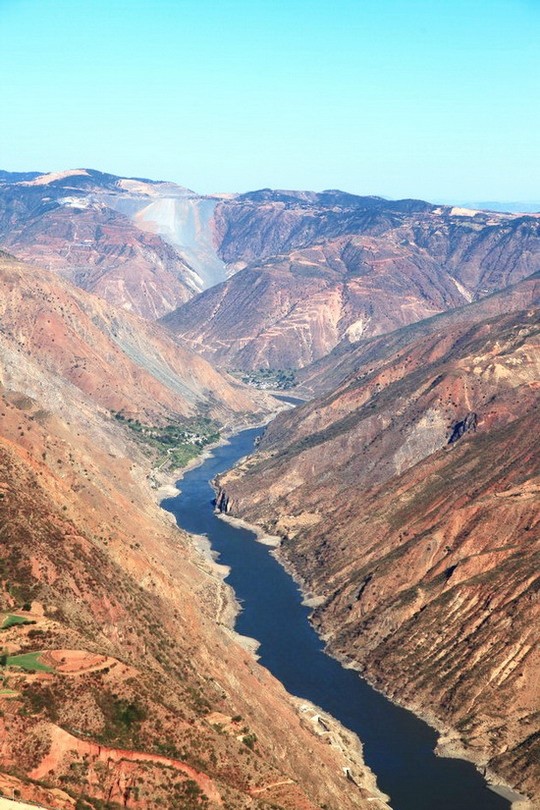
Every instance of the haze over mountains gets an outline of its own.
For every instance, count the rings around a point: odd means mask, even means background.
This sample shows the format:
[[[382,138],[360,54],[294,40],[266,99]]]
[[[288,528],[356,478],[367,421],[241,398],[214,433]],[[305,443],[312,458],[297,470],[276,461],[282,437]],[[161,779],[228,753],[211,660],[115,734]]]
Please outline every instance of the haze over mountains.
[[[158,318],[208,285],[224,278],[223,264],[214,251],[209,222],[217,200],[201,197],[175,184],[123,178],[83,169],[50,174],[0,175],[0,239],[5,248],[19,257],[59,272],[78,286],[97,294],[114,304],[149,318]]]
[[[174,184],[121,178],[89,170],[74,170],[53,175],[2,175],[0,186],[0,244],[20,258],[41,264],[116,305],[152,319],[166,316],[165,324],[210,359],[229,368],[302,367],[326,354],[343,339],[351,341],[385,332],[476,299],[524,278],[538,268],[540,217],[478,212],[410,200],[392,201],[331,191],[321,193],[265,190],[232,197],[202,197]]]
[[[214,566],[162,515],[153,490],[180,457],[175,441],[206,443],[224,430],[265,421],[280,408],[270,393],[240,384],[227,371],[292,370],[308,403],[279,415],[267,428],[257,452],[220,480],[219,508],[259,524],[283,539],[279,553],[309,590],[323,597],[313,619],[334,653],[353,661],[377,687],[435,724],[446,736],[446,743],[539,803],[540,799],[538,675],[538,575],[540,492],[538,413],[540,381],[540,215],[478,210],[333,192],[261,190],[240,195],[201,196],[181,186],[78,169],[55,174],[0,173],[0,298],[1,486],[4,541],[0,547],[2,642],[9,656],[27,652],[42,671],[9,667],[1,696],[0,789],[59,808],[131,807],[255,808],[384,807],[367,768],[358,787],[342,776],[348,753],[326,744],[299,717],[296,705],[230,634],[231,598]]]
[[[471,201],[469,200],[450,203],[458,206],[491,211],[522,213],[536,213],[540,212],[540,201],[515,202],[487,201]]]

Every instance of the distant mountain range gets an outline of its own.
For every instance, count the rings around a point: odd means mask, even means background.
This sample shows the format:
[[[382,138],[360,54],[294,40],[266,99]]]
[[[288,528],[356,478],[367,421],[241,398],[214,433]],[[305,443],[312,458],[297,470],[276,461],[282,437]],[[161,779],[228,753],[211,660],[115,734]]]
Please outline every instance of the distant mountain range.
[[[511,202],[491,201],[461,201],[457,202],[449,201],[444,201],[444,204],[449,204],[467,208],[501,212],[520,213],[536,213],[540,212],[540,201],[529,201],[525,202],[515,201]]]
[[[480,297],[525,277],[535,269],[539,248],[540,218],[469,210],[414,200],[389,201],[379,197],[361,197],[333,189],[322,193],[265,189],[241,195],[202,196],[174,183],[119,177],[85,168],[50,174],[0,172],[0,246],[22,259],[45,267],[114,304],[151,320],[166,316],[165,324],[212,360],[229,368],[299,368],[323,356],[342,340],[355,340],[384,332]]]
[[[219,206],[216,213],[221,255],[235,275],[190,300],[163,319],[165,324],[208,358],[228,368],[255,369],[260,367],[295,368],[306,366],[329,352],[342,341],[351,343],[386,332],[480,298],[521,279],[538,269],[540,258],[540,217],[482,212],[412,200],[390,201],[372,197],[356,197],[338,192],[315,194],[267,190],[239,196]]]

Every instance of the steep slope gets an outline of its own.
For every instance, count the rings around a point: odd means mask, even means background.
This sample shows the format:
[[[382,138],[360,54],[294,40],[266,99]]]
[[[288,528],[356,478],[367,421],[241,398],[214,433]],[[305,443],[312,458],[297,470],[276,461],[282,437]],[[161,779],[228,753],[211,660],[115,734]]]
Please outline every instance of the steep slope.
[[[538,600],[538,556],[540,537],[540,447],[537,427],[540,371],[539,307],[482,319],[483,302],[476,310],[480,318],[452,324],[447,317],[441,331],[409,329],[395,335],[387,348],[383,342],[333,391],[279,418],[269,427],[256,456],[221,480],[220,506],[284,537],[280,553],[313,592],[325,597],[314,618],[333,652],[351,659],[379,687],[450,734],[451,747],[496,771],[513,785],[538,798],[540,790],[538,766]]]
[[[145,486],[146,464],[134,445],[128,446],[117,424],[103,430],[96,419],[93,438],[79,433],[79,413],[72,412],[73,428],[26,397],[10,391],[2,397],[2,435],[0,439],[0,470],[2,543],[0,549],[2,663],[0,769],[0,787],[55,808],[219,808],[267,807],[272,802],[291,810],[313,810],[323,802],[347,808],[374,806],[365,799],[378,796],[351,737],[348,752],[322,743],[283,690],[235,640],[226,627],[231,598],[210,563],[197,556],[184,534],[172,529]],[[360,790],[342,776],[349,755],[366,788]]]
[[[116,309],[47,272],[23,264],[4,254],[0,254],[0,303],[2,354],[1,383],[42,400],[81,394],[107,412],[120,412],[144,422],[163,422],[165,416],[190,417],[203,413],[222,422],[257,412],[266,407],[261,397],[255,402],[253,393],[226,376],[218,373],[205,361],[192,353],[160,327]],[[46,393],[40,378],[44,369],[56,376],[58,391]]]
[[[0,791],[50,807],[74,810],[180,808],[267,808],[276,804],[288,810],[314,810],[324,804],[344,808],[383,807],[356,740],[345,732],[341,748],[324,743],[296,704],[240,644],[229,628],[235,607],[217,566],[194,550],[191,538],[171,526],[170,518],[157,506],[150,458],[132,431],[108,412],[112,407],[168,424],[201,407],[223,418],[242,419],[253,400],[220,376],[207,378],[208,365],[162,335],[160,329],[108,306],[59,279],[2,256],[0,272],[3,287],[0,368]],[[352,767],[360,787],[343,777],[343,767]],[[205,385],[222,386],[213,400],[207,395]]]
[[[327,354],[345,337],[351,342],[387,332],[479,298],[518,281],[538,270],[540,259],[540,217],[468,211],[411,200],[393,201],[328,192],[320,194],[267,191],[240,196],[219,204],[215,215],[220,254],[236,274],[230,279],[191,300],[163,320],[170,329],[186,338],[196,350],[229,368],[302,367]]]
[[[81,169],[43,175],[0,175],[0,244],[18,257],[58,272],[85,290],[92,291],[110,302],[150,319],[155,319],[172,310],[209,284],[225,277],[224,266],[213,248],[212,214],[218,199],[205,198],[175,184],[122,178],[92,170]]]
[[[410,325],[407,329],[400,329],[380,337],[360,341],[353,345],[347,338],[343,339],[333,351],[299,372],[296,380],[310,395],[323,393],[337,387],[345,378],[362,368],[369,368],[372,361],[379,363],[385,358],[396,356],[399,351],[406,352],[409,346],[422,337],[433,336],[470,324],[471,326],[483,320],[507,313],[516,312],[540,306],[540,271],[529,277],[481,300],[459,308]]]

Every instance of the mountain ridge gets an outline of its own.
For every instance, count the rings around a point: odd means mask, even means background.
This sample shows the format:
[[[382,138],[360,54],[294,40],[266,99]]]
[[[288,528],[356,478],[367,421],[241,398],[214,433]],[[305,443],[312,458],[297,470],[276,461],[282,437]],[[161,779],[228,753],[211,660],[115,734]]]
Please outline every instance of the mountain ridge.
[[[320,194],[299,199],[289,193],[261,191],[220,204],[216,214],[222,257],[235,272],[229,279],[209,289],[163,318],[163,323],[209,359],[231,369],[302,368],[326,355],[343,339],[356,342],[457,307],[516,282],[538,270],[540,251],[540,218],[466,211],[414,201],[387,201],[377,198],[354,198],[354,205],[338,208],[320,203]]]
[[[257,524],[283,540],[278,554],[292,567],[308,591],[323,597],[313,619],[334,654],[352,661],[372,683],[446,732],[447,749],[470,758],[538,801],[540,781],[537,765],[537,684],[540,656],[534,630],[537,620],[537,579],[539,478],[538,419],[540,366],[538,286],[527,309],[486,316],[484,300],[471,306],[479,315],[453,324],[446,314],[446,329],[422,331],[419,326],[409,327],[386,348],[384,339],[372,339],[373,351],[362,360],[361,349],[354,369],[300,408],[279,416],[268,428],[255,455],[220,479],[219,506],[227,512]]]

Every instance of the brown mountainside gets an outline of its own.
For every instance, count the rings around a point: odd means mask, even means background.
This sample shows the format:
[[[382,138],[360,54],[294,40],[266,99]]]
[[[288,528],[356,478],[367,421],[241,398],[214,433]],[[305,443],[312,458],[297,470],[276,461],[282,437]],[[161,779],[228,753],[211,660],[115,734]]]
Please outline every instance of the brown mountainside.
[[[72,810],[107,808],[213,810],[278,806],[291,810],[314,810],[322,805],[344,808],[382,807],[372,776],[364,767],[357,740],[346,733],[341,747],[321,741],[311,720],[244,648],[229,629],[235,608],[215,563],[195,551],[191,539],[175,528],[156,502],[149,459],[128,429],[107,411],[123,405],[129,412],[168,423],[205,405],[217,416],[236,419],[255,404],[243,390],[218,377],[200,377],[208,365],[162,335],[159,328],[122,313],[45,272],[36,272],[4,256],[0,266],[3,283],[0,382],[0,675],[0,791],[53,808]],[[343,777],[344,766],[354,768],[360,787]],[[216,384],[222,391],[211,400],[204,387]]]
[[[343,338],[352,343],[370,336],[381,334],[477,299],[517,282],[539,269],[540,254],[540,217],[507,215],[437,206],[414,200],[392,201],[328,192],[322,195],[267,191],[245,195],[220,203],[215,212],[221,255],[237,273],[227,281],[206,291],[164,318],[167,326],[187,339],[196,350],[229,368],[304,367],[331,351]]]
[[[277,418],[267,431],[257,454],[221,480],[220,506],[284,537],[280,552],[312,591],[325,597],[314,618],[333,652],[353,660],[372,682],[449,733],[450,747],[495,770],[508,782],[538,799],[540,791],[538,764],[538,572],[540,486],[538,416],[540,368],[539,307],[485,318],[482,301],[477,307],[478,318],[452,324],[447,317],[441,331],[407,329],[386,348],[383,344],[333,391]]]
[[[290,810],[313,810],[322,803],[346,808],[374,806],[365,799],[378,794],[351,738],[349,753],[322,743],[285,692],[235,640],[226,627],[231,598],[210,564],[197,555],[185,535],[171,528],[143,483],[147,466],[134,446],[126,448],[118,425],[94,443],[28,399],[12,392],[2,397],[2,436],[0,440],[0,517],[3,537],[0,548],[1,614],[9,629],[2,630],[2,648],[8,657],[0,693],[0,789],[57,808],[129,808],[264,808],[270,801]],[[342,776],[350,754],[365,780],[361,791]],[[19,654],[33,657],[18,669]],[[8,624],[15,617],[30,624]]]
[[[20,180],[18,175],[0,174],[0,245],[19,258],[57,272],[84,289],[95,293],[113,304],[153,320],[172,310],[202,289],[213,274],[223,279],[222,263],[213,250],[213,232],[210,220],[216,201],[208,200],[174,184],[121,178],[91,170],[81,169]]]
[[[172,413],[183,417],[194,416],[202,412],[222,422],[266,408],[260,396],[213,369],[206,361],[194,354],[162,328],[110,306],[96,297],[83,292],[49,272],[36,269],[3,254],[0,258],[0,301],[2,356],[0,380],[4,385],[29,394],[45,402],[81,394],[107,411],[122,411],[125,415],[153,423]],[[44,370],[56,376],[56,390],[49,390],[41,378]],[[259,396],[260,405],[254,402],[253,396]]]
[[[338,386],[345,378],[361,369],[370,369],[372,361],[379,364],[384,358],[398,357],[400,351],[406,353],[409,346],[419,339],[464,327],[468,324],[473,325],[483,320],[507,313],[525,310],[540,305],[540,271],[519,282],[478,301],[424,320],[382,336],[364,340],[353,346],[345,339],[330,353],[299,372],[298,381],[303,389],[311,395],[324,393]]]

